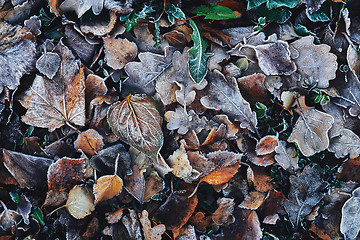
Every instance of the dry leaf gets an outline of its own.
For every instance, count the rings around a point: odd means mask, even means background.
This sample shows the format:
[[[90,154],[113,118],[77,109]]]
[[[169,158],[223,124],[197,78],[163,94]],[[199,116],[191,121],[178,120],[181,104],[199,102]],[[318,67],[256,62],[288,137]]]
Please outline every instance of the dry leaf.
[[[19,26],[13,26],[9,24],[4,21],[0,21],[0,53],[1,51],[0,60],[0,93],[5,85],[6,86],[14,88],[20,84],[20,80],[23,75],[33,70],[35,65],[35,55],[36,51],[35,46],[35,37],[29,32],[25,29]]]
[[[106,214],[106,219],[109,224],[113,224],[119,222],[122,217],[124,209],[122,208],[119,209],[112,213],[106,213],[105,216]]]
[[[136,240],[143,240],[140,227],[140,223],[138,219],[138,216],[135,210],[131,209],[129,209],[129,214],[123,216],[122,221],[123,225],[125,226],[127,231],[129,235],[129,239]],[[121,237],[123,237],[124,233],[122,233]],[[117,237],[120,238],[120,237],[121,236]]]
[[[145,210],[144,209],[140,215],[139,213],[139,219],[143,228],[144,238],[146,240],[161,240],[162,238],[161,236],[163,235],[166,229],[165,225],[164,224],[160,224],[154,227],[151,227],[151,223],[148,217],[148,212]]]
[[[276,223],[279,218],[279,217],[278,213],[283,212],[283,208],[282,204],[278,204],[281,203],[286,198],[282,192],[275,190],[271,190],[266,198],[265,203],[256,211],[259,213],[260,219],[263,219],[263,222],[267,224],[276,224]]]
[[[330,142],[328,150],[335,153],[335,157],[339,158],[343,158],[350,154],[350,158],[355,158],[359,156],[360,152],[360,138],[352,131],[345,128],[341,130],[340,135],[335,137],[330,140]]]
[[[146,177],[145,191],[144,194],[144,202],[149,202],[153,196],[159,193],[165,186],[164,180],[161,178],[157,172],[153,170],[154,171],[151,171],[148,177]]]
[[[270,136],[266,136],[260,139],[256,146],[255,151],[258,156],[269,154],[274,152],[275,151],[275,147],[278,145],[278,141],[277,136],[273,136],[269,135]]]
[[[221,225],[225,224],[228,225],[234,222],[235,219],[234,218],[232,215],[233,211],[234,211],[235,205],[234,199],[228,198],[219,198],[217,201],[218,208],[215,211],[212,215],[212,219],[216,225]]]
[[[253,191],[246,195],[246,196],[242,203],[241,203],[237,206],[246,209],[255,210],[259,208],[263,203],[265,199],[266,195],[266,194],[260,192],[254,191]]]
[[[115,11],[111,11],[106,14],[110,15],[106,17],[100,15],[100,16],[95,17],[92,21],[85,22],[81,22],[80,28],[83,33],[88,34],[90,33],[96,36],[103,36],[110,33],[113,29],[117,20],[117,16]]]
[[[334,122],[330,130],[329,131],[329,136],[330,140],[335,137],[340,135],[341,131],[345,128],[345,121],[344,112],[342,108],[338,106],[331,102],[326,103],[328,104],[322,105],[322,107],[325,112],[326,113],[334,117]]]
[[[138,150],[144,153],[156,161],[159,152],[163,144],[163,133],[161,127],[162,119],[153,100],[145,95],[139,96],[129,96],[121,102],[117,102],[109,108],[107,116],[108,122],[114,133],[122,140]]]
[[[358,75],[360,75],[360,59],[359,55],[357,51],[352,44],[349,44],[349,46],[347,52],[347,61],[349,65],[349,68],[353,71]]]
[[[170,130],[177,130],[178,134],[185,135],[189,130],[193,130],[197,133],[204,129],[207,123],[207,120],[204,116],[200,119],[198,115],[192,110],[191,109],[188,113],[183,107],[179,106],[174,110],[176,111],[168,111],[167,110],[166,115],[168,119],[167,129]]]
[[[7,208],[5,204],[0,199],[0,203],[1,203],[3,208],[4,208],[3,212],[0,215],[0,228],[5,231],[7,231],[11,229],[14,226],[21,220],[21,216],[17,212]]]
[[[72,216],[78,219],[82,219],[87,216],[91,214],[91,212],[95,209],[94,200],[94,196],[91,191],[92,190],[87,189],[85,185],[77,185],[72,189],[70,190],[66,205],[65,205],[69,212]]]
[[[343,181],[349,181],[360,182],[360,158],[358,157],[359,158],[349,159],[342,164],[338,170],[337,178]]]
[[[194,226],[190,225],[185,225],[187,226],[184,226],[180,229],[179,236],[176,237],[176,240],[197,240],[196,234]]]
[[[359,223],[358,225],[360,214],[359,216],[360,210],[359,212],[360,200],[360,188],[356,188],[352,193],[352,197],[348,199],[345,203],[342,208],[342,214],[340,228],[341,233],[345,235],[345,239],[352,239],[350,240],[356,239],[357,236],[360,230],[360,228]]]
[[[144,202],[145,186],[145,181],[144,174],[143,170],[139,169],[139,165],[133,165],[132,170],[132,174],[130,175],[126,175],[124,179],[124,186],[127,191],[137,200],[142,204]]]
[[[104,38],[103,38],[105,50],[105,60],[107,63],[107,65],[116,70],[117,69],[122,69],[126,64],[130,62],[136,57],[137,53],[137,47],[135,43],[131,42],[126,39]]]
[[[163,35],[163,36],[169,44],[175,47],[180,48],[185,48],[188,43],[188,41],[186,39],[185,34],[181,32],[176,30],[173,30],[164,34]]]
[[[75,147],[79,150],[81,149],[84,153],[89,155],[93,155],[97,153],[101,150],[102,150],[104,144],[103,142],[103,138],[96,130],[92,129],[89,129],[84,132],[81,132],[78,136],[75,142]]]
[[[101,12],[103,8],[104,0],[85,0],[81,1],[69,0],[65,0],[65,1],[61,3],[60,8],[63,11],[75,11],[79,18],[87,11],[91,8],[93,13],[98,16]]]
[[[220,46],[216,44],[211,44],[212,56],[210,56],[208,65],[208,69],[211,71],[215,69],[219,70],[220,72],[222,69],[222,68],[220,64],[222,62],[229,59],[230,57],[231,56],[227,53],[225,48]]]
[[[32,85],[24,94],[20,102],[24,107],[28,109],[26,113],[22,118],[22,121],[30,125],[41,127],[49,128],[49,131],[53,131],[58,128],[67,123],[83,126],[85,125],[85,90],[84,73],[83,68],[79,68],[79,62],[76,61],[70,50],[60,42],[54,51],[58,53],[61,59],[61,65],[57,75],[51,80],[44,78],[40,76],[36,76]]]
[[[49,52],[51,53],[44,53],[36,62],[36,67],[39,71],[39,72],[43,74],[50,79],[51,79],[55,76],[57,72],[60,67],[61,60],[60,56],[56,53],[55,53]]]
[[[338,66],[337,62],[337,58],[335,54],[331,53],[330,52],[331,47],[325,44],[315,45],[313,36],[308,36],[300,39],[290,44],[292,48],[294,48],[297,55],[293,60],[296,64],[297,70],[302,76],[303,80],[308,84],[315,85],[320,88],[327,88],[329,85],[329,80],[336,78],[336,71]]]
[[[30,212],[31,214],[32,205],[28,198],[24,195],[20,195],[19,197],[19,201],[17,204],[17,209],[16,211],[21,215],[23,219],[25,224],[28,225],[30,224],[29,218]]]
[[[121,193],[123,185],[123,182],[119,176],[115,175],[106,175],[101,177],[100,177],[94,185],[93,190],[95,198],[95,200],[94,204],[97,205],[98,203],[108,199],[110,199],[117,195]]]
[[[20,153],[14,152],[4,149],[3,148],[2,160],[6,168],[16,180],[22,188],[39,189],[45,186],[46,180],[46,175],[48,167],[53,163],[53,160],[41,157],[27,155]]]
[[[213,73],[209,73],[207,78],[209,82],[207,90],[207,95],[200,99],[202,105],[205,107],[210,109],[221,110],[227,115],[235,120],[240,122],[240,127],[247,128],[252,131],[256,133],[256,126],[257,122],[255,113],[251,111],[250,105],[242,96],[235,80],[227,81],[222,73],[216,70],[215,69]]]
[[[249,100],[250,104],[252,105],[256,103],[257,102],[267,103],[268,100],[267,91],[264,85],[264,82],[266,77],[264,74],[260,73],[256,73],[254,74],[245,76],[237,79],[238,84],[245,99]]]
[[[169,157],[167,161],[170,167],[173,168],[172,173],[177,177],[181,178],[185,181],[190,183],[195,180],[200,176],[200,173],[196,170],[192,168],[188,159],[184,145],[185,144],[181,144],[180,148],[173,152],[173,154]]]
[[[277,145],[275,149],[276,154],[275,157],[276,162],[283,168],[293,174],[293,173],[297,172],[299,168],[298,165],[299,158],[296,149],[293,147],[287,147],[287,143],[285,141],[279,140]]]
[[[305,97],[298,98],[298,107],[297,111],[299,112],[300,116],[296,122],[292,133],[288,139],[288,142],[294,142],[298,144],[300,150],[304,156],[310,156],[323,150],[327,149],[329,145],[329,141],[328,132],[334,122],[334,118],[330,115],[315,109],[307,107],[305,103]]]
[[[267,173],[265,168],[256,166],[252,166],[247,169],[247,178],[248,182],[253,184],[255,189],[260,192],[265,193],[273,189],[274,187],[272,183],[272,179],[273,180]]]
[[[323,198],[323,194],[321,191],[325,188],[327,184],[322,180],[322,169],[317,166],[313,166],[308,165],[304,169],[302,173],[299,177],[293,176],[295,175],[290,176],[290,180],[291,186],[289,195],[288,199],[284,200],[283,204],[285,209],[288,214],[293,227],[297,227],[300,222],[311,212],[313,207]]]
[[[290,52],[288,43],[284,41],[279,41],[262,45],[259,45],[254,48],[258,59],[258,63],[261,70],[267,75],[291,75],[296,69],[295,63],[291,61],[290,56]]]

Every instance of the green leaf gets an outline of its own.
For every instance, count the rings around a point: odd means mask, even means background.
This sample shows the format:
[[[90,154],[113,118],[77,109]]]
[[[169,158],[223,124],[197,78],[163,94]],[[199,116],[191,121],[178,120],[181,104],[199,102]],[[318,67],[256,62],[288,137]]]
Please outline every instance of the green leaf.
[[[236,16],[234,12],[229,8],[214,4],[211,3],[210,6],[202,5],[192,9],[190,12],[198,15],[205,16],[205,19],[221,20],[232,19],[236,18]]]
[[[191,26],[193,30],[193,34],[191,34],[192,39],[194,43],[194,46],[190,49],[188,50],[189,56],[188,64],[189,68],[189,72],[191,77],[196,83],[200,83],[205,77],[207,73],[208,58],[212,55],[208,53],[204,53],[207,47],[207,43],[203,40],[200,32],[193,20],[189,19],[190,26]]]
[[[168,15],[168,18],[171,23],[173,23],[175,22],[175,18],[178,19],[185,20],[186,18],[185,14],[181,9],[177,7],[172,4],[168,4],[166,7],[165,11]]]
[[[247,10],[249,10],[253,8],[257,7],[266,2],[268,1],[266,0],[248,0]]]
[[[131,18],[126,16],[125,17],[126,21],[125,24],[126,32],[129,32],[132,28],[138,24],[138,20],[140,20],[146,18],[150,13],[155,12],[155,10],[151,4],[149,5],[144,5],[143,9],[139,12],[138,13],[134,12],[131,14]]]
[[[155,47],[160,45],[161,38],[160,35],[160,22],[158,21],[157,20],[154,24],[155,26],[153,39],[155,43],[154,46]]]
[[[26,131],[24,134],[25,137],[30,137],[32,135],[34,128],[34,126],[30,126]]]
[[[261,17],[266,17],[267,22],[273,22],[280,23],[280,24],[284,23],[290,18],[292,14],[290,10],[288,8],[284,7],[282,7],[274,9],[268,9],[266,6],[266,4],[263,4],[257,7],[252,10],[256,18]]]
[[[269,10],[272,9],[281,7],[285,7],[292,8],[296,7],[300,0],[268,0],[267,5],[266,5]]]
[[[13,202],[17,204],[19,203],[19,192],[16,190],[14,191],[9,192],[10,195]]]
[[[325,1],[322,5],[320,9],[312,14],[309,13],[308,9],[306,10],[306,14],[310,21],[311,20],[313,22],[323,22],[330,21],[332,17],[332,10],[331,6],[328,1]]]
[[[33,213],[30,215],[34,218],[42,225],[45,225],[44,218],[43,214],[40,208],[38,207],[37,207],[33,209]]]
[[[297,24],[294,28],[295,32],[300,36],[308,36],[310,35],[314,37],[314,43],[316,44],[320,44],[320,40],[316,35],[316,34],[310,31],[304,26],[300,24]]]

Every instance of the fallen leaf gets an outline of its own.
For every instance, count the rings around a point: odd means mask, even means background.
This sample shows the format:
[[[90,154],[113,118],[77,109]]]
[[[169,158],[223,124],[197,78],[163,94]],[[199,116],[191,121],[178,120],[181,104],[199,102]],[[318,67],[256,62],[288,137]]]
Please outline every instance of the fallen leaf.
[[[5,231],[7,231],[11,229],[14,226],[21,220],[21,216],[15,211],[7,208],[5,204],[0,199],[0,202],[4,210],[3,211],[0,215],[0,228]]]
[[[153,170],[153,171],[150,172],[149,176],[146,177],[145,189],[144,196],[144,202],[149,202],[153,196],[159,193],[165,186],[164,180],[161,178],[157,172]]]
[[[163,35],[164,37],[170,45],[171,45],[178,48],[182,48],[186,47],[186,46],[188,42],[186,38],[184,33],[181,32],[176,30],[171,30],[173,31],[168,32]]]
[[[90,21],[85,22],[81,22],[80,29],[84,34],[92,34],[96,36],[103,36],[110,33],[113,30],[117,20],[117,16],[115,11],[111,11],[106,14],[109,16],[105,17],[100,15],[101,16],[96,16]]]
[[[142,204],[144,202],[145,188],[146,190],[145,181],[143,170],[139,169],[139,165],[133,165],[132,170],[132,174],[130,175],[126,175],[124,179],[124,186],[127,191],[137,200]]]
[[[294,142],[298,144],[300,150],[304,156],[310,156],[323,150],[327,149],[329,145],[329,141],[328,132],[334,122],[334,118],[330,115],[315,109],[306,106],[304,97],[298,98],[298,107],[297,111],[299,112],[300,116],[296,122],[293,131],[288,139],[288,142]]]
[[[96,130],[92,129],[89,129],[85,131],[80,133],[75,141],[75,147],[79,150],[81,149],[84,153],[92,156],[93,155],[97,153],[101,150],[102,150],[104,144],[103,142],[103,138]]]
[[[184,190],[180,191],[176,191],[172,192],[170,196],[167,199],[164,204],[162,204],[158,210],[156,215],[159,220],[165,225],[167,229],[172,231],[176,237],[179,232],[181,227],[185,225],[193,213],[198,203],[198,199],[196,195],[195,195],[188,199],[189,193]]]
[[[337,178],[343,181],[350,181],[359,182],[360,180],[360,158],[358,157],[352,159],[352,158],[347,160],[339,167],[338,171]]]
[[[95,200],[94,204],[97,205],[98,203],[108,199],[110,199],[117,195],[121,193],[123,185],[123,182],[119,176],[115,175],[106,175],[101,177],[100,177],[94,185],[93,190],[95,198]]]
[[[324,112],[334,117],[334,122],[330,130],[329,131],[329,136],[330,140],[335,137],[339,136],[341,133],[341,132],[345,127],[345,120],[344,113],[343,109],[339,106],[338,106],[331,102],[326,103],[328,104],[322,106]]]
[[[283,203],[285,209],[288,214],[293,227],[297,227],[300,222],[311,212],[313,207],[322,199],[324,194],[321,191],[325,188],[327,184],[322,180],[322,169],[317,166],[306,166],[303,171],[301,175],[297,177],[293,175],[290,178],[291,187],[288,199],[285,199]]]
[[[39,189],[45,186],[46,180],[46,176],[48,168],[53,162],[53,160],[41,157],[27,155],[20,153],[14,152],[4,149],[3,148],[2,160],[6,168],[16,180],[22,188]]]
[[[234,222],[235,220],[233,216],[232,217],[233,210],[234,212],[235,204],[234,199],[228,198],[219,198],[217,201],[218,208],[215,211],[212,215],[211,217],[215,224],[218,225],[228,225]]]
[[[94,196],[91,191],[84,185],[77,185],[72,189],[70,190],[67,201],[65,206],[69,212],[74,218],[81,219],[91,214],[91,212],[95,209],[94,200]]]
[[[219,46],[216,44],[211,44],[212,55],[209,59],[209,62],[208,67],[210,71],[216,69],[220,71],[222,70],[222,68],[220,64],[221,63],[224,61],[228,60],[230,57],[230,56],[223,47]]]
[[[151,227],[151,223],[148,217],[148,212],[145,210],[144,209],[140,215],[139,213],[139,219],[143,228],[144,238],[146,240],[161,240],[166,228],[164,224],[160,224],[154,227]]]
[[[242,95],[243,94],[244,98],[248,100],[251,105],[253,105],[257,102],[267,103],[268,100],[267,91],[264,84],[266,77],[264,74],[260,73],[253,73],[255,74],[248,75],[237,79]]]
[[[31,214],[32,205],[28,198],[24,195],[20,195],[22,196],[19,196],[19,201],[17,204],[17,208],[16,212],[20,214],[21,215],[23,219],[25,224],[28,225],[30,224],[29,218],[30,212]]]
[[[298,165],[299,158],[296,149],[293,147],[287,147],[287,143],[284,141],[280,140],[279,139],[278,144],[275,148],[276,155],[275,156],[275,161],[283,168],[293,174],[293,173],[297,172],[299,168]]]
[[[140,226],[140,223],[138,219],[138,215],[135,210],[131,209],[129,209],[129,214],[124,215],[122,219],[122,222],[126,229],[129,235],[129,239],[140,240],[144,239],[142,237]],[[123,236],[122,234],[121,238]]]
[[[297,71],[301,74],[303,79],[307,84],[311,85],[315,85],[320,88],[325,88],[329,87],[329,80],[336,78],[336,70],[338,67],[336,54],[330,53],[330,46],[325,44],[315,45],[313,36],[307,36],[300,39],[294,42],[289,45],[297,51],[297,56],[293,60],[297,67]]]
[[[145,95],[141,96],[129,96],[121,102],[116,102],[109,108],[107,116],[108,122],[113,131],[119,138],[133,147],[147,155],[156,161],[159,152],[163,144],[163,133],[161,127],[162,119],[153,100]]]
[[[36,67],[39,71],[40,73],[44,74],[47,78],[51,79],[55,76],[57,72],[60,67],[61,60],[60,56],[56,53],[55,53],[49,52],[51,53],[44,53],[36,62]]]
[[[359,226],[360,225],[356,224],[359,220],[360,214],[359,216],[360,192],[360,188],[356,188],[352,193],[352,197],[348,199],[345,203],[342,208],[342,214],[340,226],[340,230],[343,235],[344,233],[345,239],[356,239],[357,236],[360,230]]]
[[[106,219],[109,224],[114,224],[120,221],[122,217],[124,209],[122,208],[119,209],[114,212],[110,213],[106,213],[105,216],[106,214]]]
[[[349,44],[349,46],[347,52],[347,61],[349,65],[349,67],[352,71],[358,75],[360,75],[360,62],[359,64],[360,59],[359,55],[357,51],[352,44]]]
[[[278,140],[276,136],[272,136],[270,135],[268,136],[262,137],[259,141],[256,146],[255,151],[258,156],[269,154],[274,152],[276,147],[278,144]]]
[[[36,53],[35,44],[35,37],[29,32],[25,29],[19,26],[13,26],[9,24],[4,21],[0,22],[0,38],[0,50],[2,53],[0,57],[0,93],[3,87],[7,86],[11,88],[14,88],[20,84],[20,80],[23,75],[33,70],[35,66],[35,62],[36,58],[35,53]]]
[[[272,183],[272,179],[273,180],[267,173],[265,168],[256,166],[252,166],[247,169],[247,178],[248,182],[253,184],[255,189],[260,192],[265,193],[273,189],[274,187]]]
[[[131,42],[126,39],[104,38],[103,37],[105,52],[105,60],[107,64],[107,65],[116,70],[117,69],[122,69],[126,64],[130,62],[136,57],[137,53],[137,47],[135,43]]]
[[[262,223],[271,224],[276,224],[276,223],[279,218],[279,214],[277,213],[281,213],[284,211],[283,207],[280,203],[286,198],[282,192],[275,190],[270,190],[266,198],[264,203],[257,211],[259,215],[260,219],[263,219]]]
[[[260,192],[254,191],[250,192],[249,193],[245,198],[245,199],[237,206],[245,209],[256,210],[262,205],[265,200],[266,194]]]
[[[193,225],[196,229],[202,232],[205,232],[207,227],[210,227],[211,225],[212,220],[211,216],[205,216],[203,212],[197,212],[193,214],[189,220],[189,223]]]
[[[89,223],[86,229],[86,231],[82,234],[81,235],[82,238],[86,240],[95,237],[95,235],[99,229],[99,219],[95,217],[93,217]]]
[[[184,226],[180,229],[179,236],[176,237],[177,240],[197,240],[196,234],[194,226],[190,225],[185,225],[187,226]]]
[[[289,46],[287,42],[278,40],[279,41],[262,45],[258,45],[254,48],[258,59],[258,63],[261,70],[267,75],[290,75],[297,70],[296,69],[295,63],[291,61],[290,54]]]
[[[328,150],[335,153],[335,157],[339,158],[343,158],[347,156],[349,154],[351,158],[355,158],[359,156],[360,152],[360,138],[352,131],[345,128],[341,130],[340,135],[333,138],[330,141]]]
[[[192,110],[188,112],[186,112],[184,108],[180,106],[179,106],[174,110],[176,111],[168,111],[167,110],[166,115],[168,119],[167,129],[170,130],[177,130],[178,134],[185,135],[189,130],[193,130],[197,133],[204,129],[207,123],[206,120],[208,120],[204,117],[200,119],[198,115]]]
[[[203,106],[210,109],[221,110],[227,115],[235,120],[240,122],[240,128],[247,128],[252,131],[256,133],[256,128],[257,122],[255,113],[251,111],[250,105],[242,96],[235,80],[227,81],[222,73],[214,69],[214,72],[208,74],[208,80],[209,82],[207,90],[207,95],[201,98],[200,101]]]
[[[65,1],[61,3],[60,8],[63,11],[75,11],[79,18],[87,11],[91,8],[93,13],[98,16],[101,12],[103,8],[104,0],[97,1],[91,0],[78,1],[70,0],[65,0]]]
[[[32,85],[24,94],[20,102],[24,107],[28,109],[26,113],[22,118],[22,121],[30,125],[47,128],[52,131],[68,123],[83,126],[85,125],[85,91],[84,72],[82,66],[79,70],[79,62],[76,61],[70,50],[60,42],[54,51],[61,57],[61,65],[58,73],[53,80],[46,79],[40,76],[36,76]]]

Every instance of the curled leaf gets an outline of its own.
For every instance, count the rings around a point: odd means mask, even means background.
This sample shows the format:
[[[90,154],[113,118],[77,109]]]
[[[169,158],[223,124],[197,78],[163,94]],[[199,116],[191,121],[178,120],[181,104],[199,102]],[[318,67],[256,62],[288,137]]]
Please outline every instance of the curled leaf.
[[[72,189],[70,190],[66,205],[65,205],[69,212],[72,216],[78,219],[82,219],[87,216],[91,214],[91,212],[95,209],[94,200],[94,196],[91,191],[92,190],[87,189],[85,185],[77,185]]]
[[[121,193],[123,185],[123,182],[119,176],[115,175],[106,175],[99,178],[93,188],[93,190],[95,197],[95,201],[94,203],[95,205],[100,202],[111,198]]]

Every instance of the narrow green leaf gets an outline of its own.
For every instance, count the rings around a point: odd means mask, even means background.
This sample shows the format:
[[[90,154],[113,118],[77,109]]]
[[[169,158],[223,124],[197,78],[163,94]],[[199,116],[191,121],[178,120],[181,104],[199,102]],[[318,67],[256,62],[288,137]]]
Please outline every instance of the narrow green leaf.
[[[19,192],[16,190],[14,191],[9,192],[10,195],[13,202],[17,204],[19,203]]]
[[[199,30],[193,20],[190,19],[189,22],[193,30],[193,34],[191,34],[192,39],[194,43],[194,46],[190,49],[188,50],[189,56],[188,64],[189,68],[189,72],[191,77],[196,83],[200,83],[205,77],[207,73],[207,70],[208,60],[211,55],[210,53],[205,53],[206,47],[207,49],[207,44],[203,39]]]
[[[236,16],[234,12],[229,8],[211,3],[210,6],[202,5],[192,9],[190,12],[198,15],[205,16],[205,19],[220,20],[232,19],[236,18]]]
[[[129,32],[132,28],[138,24],[138,20],[140,20],[146,18],[150,13],[155,12],[155,10],[152,5],[144,5],[143,9],[139,12],[138,13],[134,12],[131,15],[131,17],[127,17],[125,24],[126,32]]]
[[[37,207],[33,209],[33,213],[30,215],[34,218],[42,225],[45,225],[44,218],[43,214],[40,208],[38,207]]]
[[[328,1],[325,1],[319,10],[311,14],[309,12],[307,8],[306,13],[306,14],[310,21],[311,20],[313,22],[323,22],[330,21],[332,17],[332,10],[331,6]]]
[[[185,20],[186,18],[185,14],[181,9],[177,7],[172,4],[168,4],[170,5],[167,5],[165,11],[168,15],[169,21],[173,23],[171,19],[177,18],[178,19]]]

